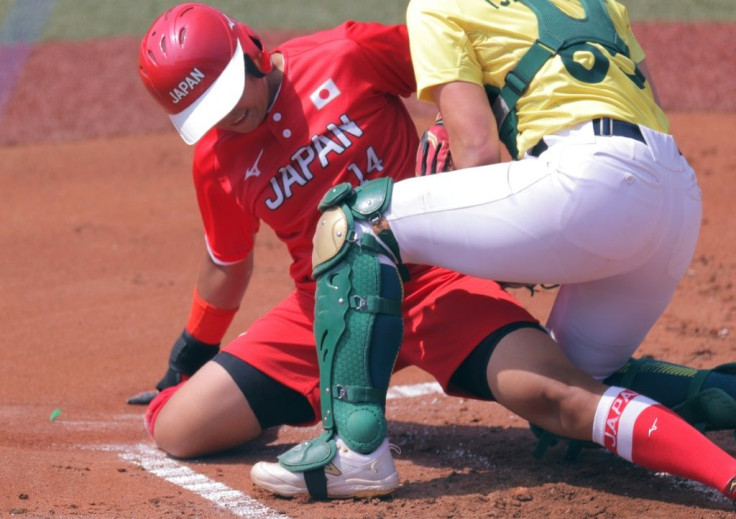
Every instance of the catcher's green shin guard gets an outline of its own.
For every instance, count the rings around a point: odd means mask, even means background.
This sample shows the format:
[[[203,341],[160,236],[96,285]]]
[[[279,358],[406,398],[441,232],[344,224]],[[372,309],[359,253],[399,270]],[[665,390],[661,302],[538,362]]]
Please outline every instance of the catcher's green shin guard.
[[[390,232],[374,226],[389,203],[392,184],[391,179],[379,179],[353,190],[351,184],[341,184],[330,190],[319,205],[322,215],[314,238],[313,275],[316,281],[315,335],[320,373],[322,423],[326,433],[292,449],[279,457],[280,464],[293,472],[304,472],[308,487],[312,471],[322,472],[336,454],[334,435],[338,434],[351,450],[365,454],[372,452],[380,446],[386,436],[385,399],[391,374],[403,337],[401,310],[403,288],[397,265],[401,261]],[[355,225],[355,219],[370,221],[381,242],[371,233],[358,234]]]

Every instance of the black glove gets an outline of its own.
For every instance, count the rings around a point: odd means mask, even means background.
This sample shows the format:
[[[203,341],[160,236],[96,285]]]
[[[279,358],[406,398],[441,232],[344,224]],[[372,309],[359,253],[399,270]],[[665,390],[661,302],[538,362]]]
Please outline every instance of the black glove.
[[[219,352],[219,344],[208,344],[200,341],[191,336],[185,329],[173,345],[169,359],[169,367],[166,373],[156,386],[156,389],[160,391],[168,387],[174,386],[187,379]]]
[[[208,344],[195,339],[185,329],[173,345],[169,359],[169,367],[163,378],[157,383],[155,391],[143,391],[127,399],[127,403],[133,405],[148,405],[161,390],[177,385],[188,378],[219,352],[219,344]]]

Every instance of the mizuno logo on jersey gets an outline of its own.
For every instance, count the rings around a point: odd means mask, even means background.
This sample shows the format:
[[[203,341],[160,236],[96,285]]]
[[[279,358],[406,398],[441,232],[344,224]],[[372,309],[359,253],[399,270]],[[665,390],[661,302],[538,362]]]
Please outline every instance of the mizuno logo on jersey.
[[[321,109],[323,108],[341,93],[334,81],[330,78],[321,85],[310,95],[310,99],[317,109]]]
[[[245,177],[246,181],[249,177],[256,176],[260,176],[261,172],[258,166],[260,160],[264,150],[262,148],[253,165],[245,171]]]
[[[169,94],[174,104],[177,104],[180,100],[188,95],[192,90],[196,86],[205,78],[205,74],[195,67],[184,79],[184,80],[177,85],[177,87],[170,91]]]

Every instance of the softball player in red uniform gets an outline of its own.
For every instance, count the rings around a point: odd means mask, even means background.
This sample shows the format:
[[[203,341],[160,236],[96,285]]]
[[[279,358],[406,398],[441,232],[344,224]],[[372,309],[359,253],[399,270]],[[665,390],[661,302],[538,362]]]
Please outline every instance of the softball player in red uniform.
[[[700,195],[694,173],[676,147],[640,64],[643,54],[629,28],[625,9],[613,0],[554,1],[544,0],[412,0],[407,11],[419,99],[435,100],[447,126],[455,166],[465,167],[494,161],[496,155],[486,152],[495,115],[501,138],[517,161],[398,181],[380,178],[357,188],[342,184],[331,189],[319,204],[323,214],[315,239],[314,275],[317,282],[315,332],[320,360],[324,434],[281,455],[278,464],[260,462],[251,471],[255,483],[285,496],[309,491],[315,497],[344,496],[348,477],[363,481],[365,489],[354,484],[352,495],[361,495],[372,487],[388,489],[383,472],[354,467],[351,455],[384,460],[385,427],[380,392],[386,390],[365,373],[389,373],[391,365],[374,352],[400,346],[401,323],[392,321],[401,302],[402,264],[437,265],[480,277],[523,283],[562,283],[548,326],[574,364],[601,380],[625,364],[668,303],[693,254],[701,216]],[[556,343],[537,329],[523,329],[506,334],[493,349],[487,367],[487,385],[498,402],[552,432],[595,442],[640,465],[701,481],[732,497],[736,496],[736,461],[676,415],[653,400],[621,387],[607,387],[563,365]],[[373,310],[347,303],[356,300],[373,303]]]
[[[415,126],[399,97],[411,95],[415,88],[405,27],[349,22],[330,30],[288,41],[269,54],[249,28],[208,6],[183,3],[156,20],[141,43],[139,72],[145,85],[166,111],[186,142],[195,143],[193,177],[205,231],[206,250],[186,328],[173,348],[169,370],[147,412],[148,427],[160,447],[174,456],[189,457],[240,445],[258,436],[263,428],[283,424],[309,424],[319,420],[319,376],[313,331],[314,283],[311,277],[312,238],[319,218],[318,201],[326,190],[342,181],[357,185],[376,177],[406,178],[413,175],[418,140]],[[450,394],[477,395],[468,375],[472,363],[457,369],[484,340],[505,327],[537,327],[537,321],[495,283],[436,268],[412,267],[403,316],[408,333],[395,367],[415,365],[431,373]],[[262,222],[272,228],[291,254],[295,291],[219,352],[217,347],[244,296],[252,270],[254,240]],[[203,365],[185,384],[176,384]]]

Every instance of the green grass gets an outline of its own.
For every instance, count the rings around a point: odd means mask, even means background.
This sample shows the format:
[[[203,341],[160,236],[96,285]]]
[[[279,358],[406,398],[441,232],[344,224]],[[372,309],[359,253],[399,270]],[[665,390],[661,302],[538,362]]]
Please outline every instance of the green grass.
[[[261,31],[269,29],[284,29],[310,31],[330,27],[348,19],[389,23],[403,23],[407,0],[322,0],[318,1],[296,0],[209,0],[210,3]],[[76,40],[112,36],[141,35],[160,12],[178,3],[178,0],[57,0],[54,12],[42,35],[42,40]],[[632,20],[687,20],[736,21],[736,0],[621,0],[629,9]],[[29,0],[0,0],[0,31],[8,11],[17,2],[24,2]]]
[[[406,2],[386,0],[322,0],[318,2],[299,0],[210,0],[206,2],[261,31],[268,29],[290,29],[308,32],[333,26],[347,19],[388,23],[400,23],[404,21]],[[142,35],[158,14],[180,2],[176,0],[57,0],[55,10],[43,33],[42,40],[70,40],[129,35]],[[0,28],[6,13],[14,2],[22,2],[27,0],[0,0]]]
[[[623,4],[627,6],[631,19],[636,21],[641,20],[675,20],[716,21],[736,21],[736,0],[620,0]]]

